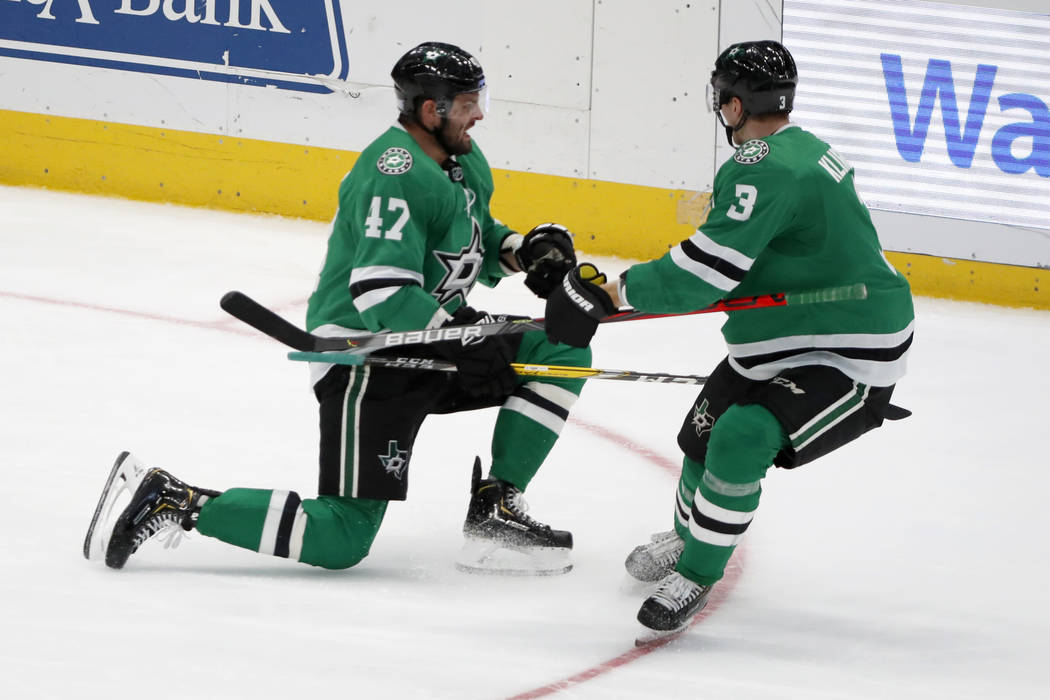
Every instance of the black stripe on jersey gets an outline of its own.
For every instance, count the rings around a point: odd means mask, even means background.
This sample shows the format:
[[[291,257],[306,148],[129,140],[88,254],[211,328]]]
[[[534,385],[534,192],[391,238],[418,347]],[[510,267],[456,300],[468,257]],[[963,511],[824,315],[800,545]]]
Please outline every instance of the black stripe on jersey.
[[[734,355],[733,359],[743,367],[747,369],[811,352],[818,351],[833,353],[849,359],[885,362],[892,362],[897,360],[907,352],[913,340],[913,335],[909,335],[908,339],[896,347],[886,348],[829,347],[811,346],[756,355],[740,356]]]
[[[744,533],[750,525],[751,521],[741,524],[731,524],[716,520],[706,516],[699,512],[694,505],[691,511],[692,521],[702,529],[722,534],[731,535],[738,535]]]
[[[563,420],[567,420],[569,416],[569,411],[565,408],[554,402],[541,396],[537,393],[521,385],[512,393],[516,396],[545,410],[557,416]]]
[[[274,548],[274,556],[288,558],[291,533],[297,511],[301,503],[301,497],[295,492],[289,492],[282,513],[277,532]]]
[[[691,259],[703,265],[736,282],[740,282],[748,272],[736,266],[724,259],[703,251],[690,240],[686,239],[680,243],[683,252]]]
[[[415,280],[403,278],[373,278],[351,284],[349,288],[351,295],[355,298],[374,290],[384,288],[407,286],[417,284]]]

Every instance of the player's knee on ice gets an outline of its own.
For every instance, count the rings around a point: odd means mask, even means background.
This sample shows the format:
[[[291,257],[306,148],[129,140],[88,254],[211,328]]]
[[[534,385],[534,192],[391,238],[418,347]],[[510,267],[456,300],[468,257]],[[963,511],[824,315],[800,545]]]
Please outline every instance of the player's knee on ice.
[[[208,509],[202,509],[196,528],[200,533],[243,548],[330,569],[345,569],[354,566],[366,557],[382,521],[387,505],[387,501],[326,496],[301,501],[295,492],[234,488],[207,502]]]
[[[321,496],[314,500],[303,502],[308,519],[300,561],[330,569],[345,569],[356,565],[367,556],[382,521],[387,505],[387,501],[328,496]]]

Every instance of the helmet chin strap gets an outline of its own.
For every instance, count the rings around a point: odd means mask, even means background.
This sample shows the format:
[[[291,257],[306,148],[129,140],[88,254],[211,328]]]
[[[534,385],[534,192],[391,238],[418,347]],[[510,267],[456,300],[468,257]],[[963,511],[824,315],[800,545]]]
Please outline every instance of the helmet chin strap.
[[[739,121],[735,126],[725,125],[725,129],[727,140],[730,146],[736,147],[732,137],[733,134],[743,128],[749,116],[750,116],[748,112],[744,111]]]

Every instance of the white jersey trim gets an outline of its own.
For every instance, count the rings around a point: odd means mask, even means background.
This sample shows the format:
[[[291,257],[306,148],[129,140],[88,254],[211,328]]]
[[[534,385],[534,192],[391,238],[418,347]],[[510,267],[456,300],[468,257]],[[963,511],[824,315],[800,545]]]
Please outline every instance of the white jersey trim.
[[[813,426],[851,400],[856,400],[856,404],[832,421],[811,435],[803,442],[794,446],[795,451],[800,450],[835,426],[841,423],[848,417],[864,406],[870,392],[870,386],[865,386],[862,396],[857,400],[857,388],[856,381],[852,390],[801,427],[801,428],[788,437],[793,442]]]
[[[692,259],[685,253],[679,244],[670,250],[670,256],[673,262],[681,269],[699,278],[709,284],[723,291],[730,291],[739,283]]]
[[[914,320],[899,332],[885,334],[870,333],[807,335],[787,336],[749,343],[727,344],[730,355],[741,357],[760,355],[810,347],[831,348],[837,347],[848,348],[881,349],[897,347],[906,341],[914,332]]]
[[[906,373],[907,354],[892,362],[853,359],[828,351],[813,351],[798,354],[778,361],[745,368],[730,354],[728,362],[737,373],[752,381],[767,381],[788,369],[810,365],[821,365],[836,368],[852,379],[860,383],[878,387],[892,386]]]
[[[728,344],[729,362],[733,369],[746,378],[755,381],[767,381],[787,369],[809,365],[820,365],[834,367],[859,383],[875,386],[889,386],[895,384],[906,372],[908,352],[891,361],[857,359],[838,354],[833,351],[818,348],[856,348],[877,350],[893,348],[902,345],[913,333],[915,324],[913,320],[902,331],[885,334],[839,334],[791,336],[741,344]],[[782,359],[746,368],[740,364],[740,360],[756,356],[794,350],[803,351]]]
[[[353,298],[354,305],[359,313],[381,303],[398,291],[405,285],[400,283],[406,281],[422,287],[423,283],[423,274],[412,270],[391,266],[367,266],[352,270],[349,281],[350,287],[371,280],[389,280],[395,283],[388,286],[376,288]]]
[[[703,233],[702,229],[698,229],[689,239],[693,244],[706,253],[722,259],[745,271],[749,271],[755,260],[733,248],[721,245],[717,243],[707,235]]]
[[[358,312],[363,312],[372,307],[380,304],[402,288],[401,286],[393,286],[371,291],[353,298],[353,303]]]

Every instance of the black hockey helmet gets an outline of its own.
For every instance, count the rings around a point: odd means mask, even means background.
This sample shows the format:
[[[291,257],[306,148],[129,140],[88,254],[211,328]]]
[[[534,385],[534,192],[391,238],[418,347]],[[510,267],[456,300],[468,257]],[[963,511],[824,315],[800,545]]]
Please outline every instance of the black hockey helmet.
[[[781,43],[770,40],[734,43],[718,56],[711,77],[710,106],[715,113],[719,113],[721,106],[734,97],[739,98],[747,115],[759,115],[791,112],[798,78],[797,68],[791,54]]]
[[[481,65],[475,57],[455,45],[437,42],[424,42],[404,54],[395,65],[391,73],[400,112],[414,119],[419,106],[427,99],[435,100],[440,115],[446,116],[456,95],[484,91],[486,83]]]

